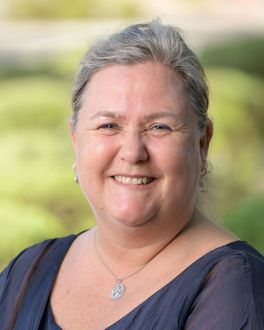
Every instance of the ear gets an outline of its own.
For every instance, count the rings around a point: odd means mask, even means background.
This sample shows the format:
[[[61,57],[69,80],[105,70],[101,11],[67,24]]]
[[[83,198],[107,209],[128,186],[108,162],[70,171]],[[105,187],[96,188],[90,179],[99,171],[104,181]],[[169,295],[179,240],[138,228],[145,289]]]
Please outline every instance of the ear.
[[[201,135],[200,142],[200,153],[201,159],[202,161],[206,160],[208,152],[211,139],[213,135],[213,124],[212,120],[208,118],[206,124],[206,125]]]

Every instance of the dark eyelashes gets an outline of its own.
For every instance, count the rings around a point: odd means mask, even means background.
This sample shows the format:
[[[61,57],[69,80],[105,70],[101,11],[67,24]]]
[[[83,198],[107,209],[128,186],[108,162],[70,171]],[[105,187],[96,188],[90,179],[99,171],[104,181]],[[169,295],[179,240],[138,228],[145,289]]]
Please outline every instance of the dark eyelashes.
[[[107,129],[118,128],[118,125],[114,123],[105,123],[107,124],[103,124],[98,127],[98,129]]]
[[[172,130],[170,127],[164,124],[156,124],[152,125],[149,129],[160,130]]]
[[[145,130],[173,130],[170,127],[164,124],[154,124],[152,125]],[[97,128],[100,129],[110,129],[117,128],[120,126],[114,123],[106,123],[101,125]]]

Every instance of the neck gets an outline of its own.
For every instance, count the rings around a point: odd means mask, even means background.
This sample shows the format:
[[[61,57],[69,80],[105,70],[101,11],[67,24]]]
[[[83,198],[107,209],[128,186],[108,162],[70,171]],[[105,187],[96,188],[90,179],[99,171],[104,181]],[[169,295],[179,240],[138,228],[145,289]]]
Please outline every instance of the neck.
[[[157,255],[164,252],[172,243],[174,244],[181,241],[183,237],[187,234],[196,218],[196,210],[195,210],[187,217],[181,217],[181,221],[177,222],[175,218],[168,224],[161,223],[155,226],[152,222],[148,225],[140,227],[125,227],[121,225],[117,226],[110,226],[106,227],[104,222],[102,226],[100,222],[96,228],[96,242],[98,251],[103,257],[106,260],[114,266],[112,267],[120,267],[130,269],[140,267]]]

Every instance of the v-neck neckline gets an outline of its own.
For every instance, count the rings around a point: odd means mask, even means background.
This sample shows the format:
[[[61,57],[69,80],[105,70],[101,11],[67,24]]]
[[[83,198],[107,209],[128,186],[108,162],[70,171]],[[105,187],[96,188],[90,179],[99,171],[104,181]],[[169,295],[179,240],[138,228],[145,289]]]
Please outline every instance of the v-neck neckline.
[[[213,249],[200,257],[194,261],[182,271],[168,282],[165,284],[155,292],[150,295],[150,296],[146,298],[140,303],[119,319],[115,321],[110,325],[103,330],[110,330],[118,324],[122,322],[127,318],[133,314],[137,312],[138,309],[142,308],[142,306],[146,304],[171,286],[172,286],[183,276],[188,272],[196,265],[203,262],[207,258],[216,253],[220,251],[224,252],[228,250],[231,246],[239,244],[247,244],[247,242],[242,240],[236,240]],[[51,291],[58,273],[60,267],[67,253],[74,242],[85,230],[78,234],[72,235],[73,239],[65,251],[61,259],[56,263],[56,267],[53,268],[54,273],[50,286],[50,292],[49,297],[47,302],[47,306],[49,317],[50,315],[52,325],[58,329],[55,330],[63,330],[56,322],[52,309],[50,301],[50,297]]]

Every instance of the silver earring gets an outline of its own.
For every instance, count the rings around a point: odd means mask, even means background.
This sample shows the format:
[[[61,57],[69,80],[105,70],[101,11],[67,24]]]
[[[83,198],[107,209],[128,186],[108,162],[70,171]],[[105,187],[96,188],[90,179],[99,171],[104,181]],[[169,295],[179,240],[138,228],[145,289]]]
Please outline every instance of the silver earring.
[[[208,171],[208,164],[206,160],[203,160],[200,173],[201,177],[205,177],[203,176],[207,175]]]
[[[79,178],[77,174],[76,165],[76,163],[74,163],[72,167],[72,168],[75,173],[74,180],[76,184],[79,184]]]
[[[74,180],[76,184],[79,184],[79,179],[77,175],[75,175]]]

